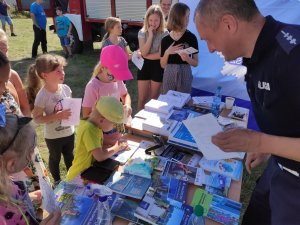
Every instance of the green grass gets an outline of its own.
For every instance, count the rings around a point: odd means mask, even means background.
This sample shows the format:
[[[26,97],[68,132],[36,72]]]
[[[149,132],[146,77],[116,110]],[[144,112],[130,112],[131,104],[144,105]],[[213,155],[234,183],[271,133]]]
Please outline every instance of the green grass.
[[[18,36],[16,37],[9,37],[9,57],[11,61],[12,68],[18,72],[25,83],[27,67],[34,62],[30,59],[31,55],[31,50],[33,39],[32,23],[30,19],[26,19],[14,18],[15,30]],[[90,78],[94,66],[99,59],[99,43],[94,43],[94,50],[92,51],[84,52],[83,54],[77,55],[71,60],[70,59],[65,69],[66,76],[65,83],[71,87],[74,97],[82,97],[83,95],[85,86]],[[260,168],[249,175],[244,171],[241,199],[243,206],[243,211],[246,207],[253,188],[254,187],[256,178],[260,175],[262,168]],[[47,31],[48,48],[48,52],[61,55],[63,54],[57,35],[51,31]],[[43,126],[39,125],[36,125],[36,129],[38,136],[38,146],[46,165],[48,161],[48,151],[43,138]],[[137,104],[137,87],[136,80],[133,80],[126,83],[133,102],[134,113],[136,112]],[[65,176],[66,171],[62,160],[61,164],[62,178]],[[136,69],[130,62],[130,67],[135,77],[136,75]],[[52,19],[48,19],[48,24],[52,24]],[[39,48],[40,54],[42,50]]]

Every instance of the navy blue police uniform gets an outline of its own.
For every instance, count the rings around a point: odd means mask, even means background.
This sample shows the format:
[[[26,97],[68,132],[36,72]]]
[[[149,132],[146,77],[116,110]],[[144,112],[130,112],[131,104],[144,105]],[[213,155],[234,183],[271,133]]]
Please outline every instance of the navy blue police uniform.
[[[243,63],[247,68],[247,73],[245,79],[247,86],[247,90],[250,97],[255,117],[258,125],[262,132],[274,135],[292,137],[300,137],[300,121],[299,117],[300,113],[300,26],[296,25],[285,24],[274,20],[271,16],[267,16],[265,24],[259,35],[251,58],[244,58]],[[269,160],[267,167],[258,181],[252,195],[250,202],[243,219],[243,225],[300,225],[299,215],[300,211],[300,162],[272,155]]]

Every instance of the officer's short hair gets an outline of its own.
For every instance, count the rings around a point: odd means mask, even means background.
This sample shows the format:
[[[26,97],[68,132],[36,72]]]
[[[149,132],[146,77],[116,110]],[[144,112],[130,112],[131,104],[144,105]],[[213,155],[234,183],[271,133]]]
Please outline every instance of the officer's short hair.
[[[207,23],[211,23],[214,25],[213,26],[218,24],[218,23],[225,14],[229,14],[234,16],[241,20],[248,21],[248,22],[252,20],[253,18],[259,11],[254,0],[201,0],[198,4],[195,11],[195,15],[198,14],[207,19]]]

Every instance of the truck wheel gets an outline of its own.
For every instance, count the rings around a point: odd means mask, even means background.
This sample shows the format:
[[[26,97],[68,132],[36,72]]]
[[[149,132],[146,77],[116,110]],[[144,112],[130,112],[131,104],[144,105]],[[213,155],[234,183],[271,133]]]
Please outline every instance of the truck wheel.
[[[70,44],[72,52],[73,53],[82,53],[83,49],[83,42],[79,40],[78,34],[76,29],[75,28],[73,24],[73,27],[70,38]]]

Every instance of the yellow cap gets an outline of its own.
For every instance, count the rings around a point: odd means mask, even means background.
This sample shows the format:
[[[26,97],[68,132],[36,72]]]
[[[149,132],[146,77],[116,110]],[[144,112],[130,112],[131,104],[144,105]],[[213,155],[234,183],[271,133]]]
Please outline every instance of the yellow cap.
[[[123,123],[123,118],[124,112],[122,103],[117,99],[114,97],[107,96],[103,96],[97,101],[96,106],[97,111],[105,118],[110,121],[114,123],[120,124]]]

